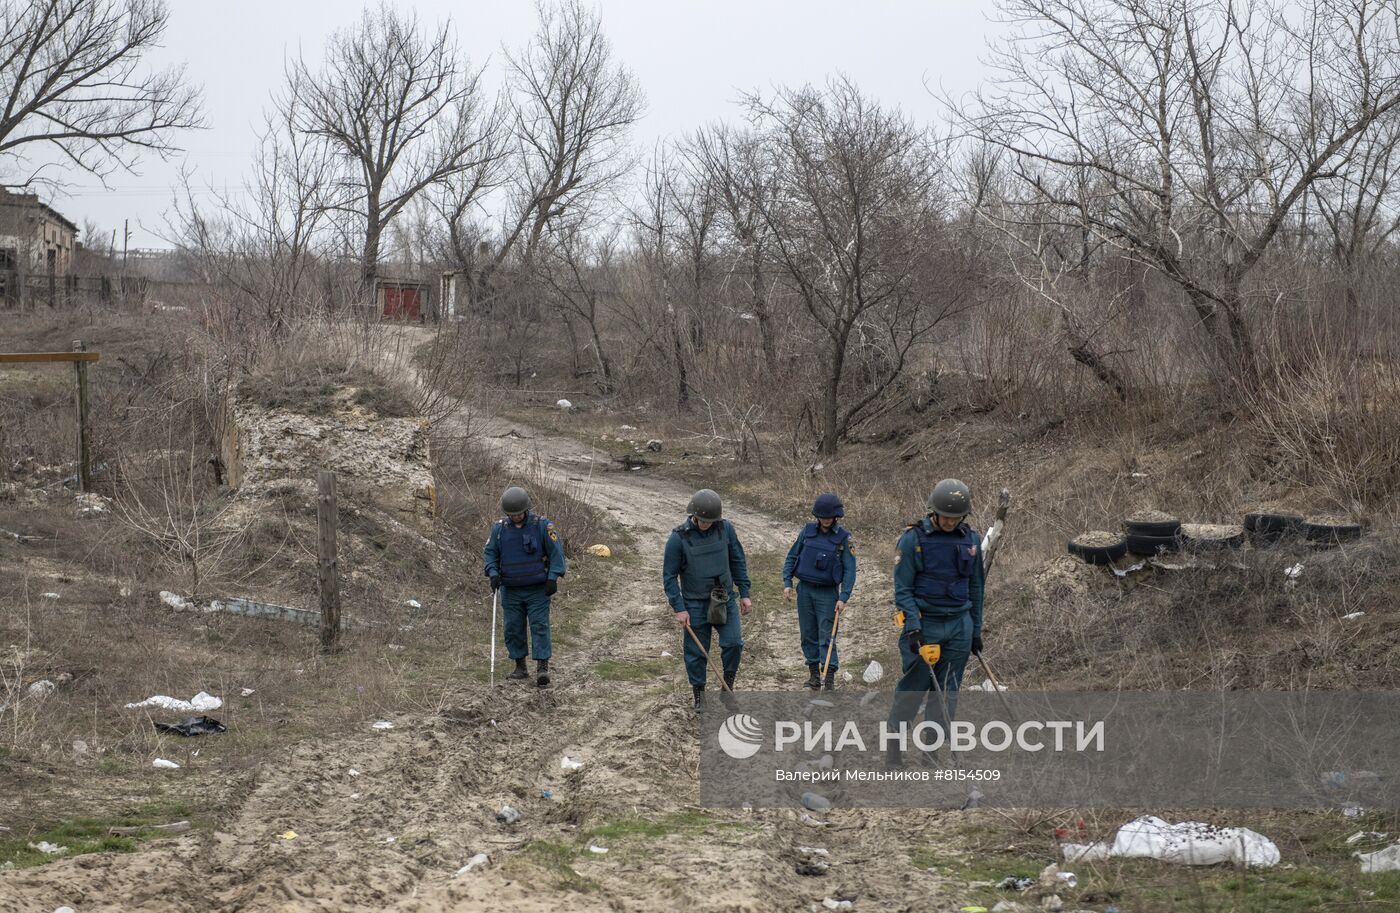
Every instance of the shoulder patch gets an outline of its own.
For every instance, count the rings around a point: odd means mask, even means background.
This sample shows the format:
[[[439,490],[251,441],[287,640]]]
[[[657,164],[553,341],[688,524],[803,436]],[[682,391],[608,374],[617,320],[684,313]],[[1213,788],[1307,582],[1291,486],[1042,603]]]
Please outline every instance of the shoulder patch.
[[[894,560],[894,564],[897,565],[901,563],[902,557],[902,553],[896,553]]]
[[[855,546],[853,540],[848,539],[844,545],[853,556],[855,553]]]
[[[557,542],[559,541],[559,536],[553,524],[551,522],[547,527],[547,533],[550,539]]]

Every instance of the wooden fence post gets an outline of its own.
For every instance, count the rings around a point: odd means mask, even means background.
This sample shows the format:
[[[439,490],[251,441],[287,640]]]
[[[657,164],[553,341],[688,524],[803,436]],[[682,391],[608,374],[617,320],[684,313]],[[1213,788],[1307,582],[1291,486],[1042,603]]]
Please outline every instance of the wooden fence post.
[[[78,442],[79,488],[81,492],[91,492],[89,411],[87,361],[79,360],[74,362],[77,375],[77,401],[79,432]],[[85,344],[80,340],[73,340],[73,351],[78,352],[86,351]]]
[[[323,469],[318,475],[318,579],[320,598],[320,640],[323,651],[332,652],[337,649],[340,632],[340,602],[336,537],[338,516],[335,488],[335,473]]]

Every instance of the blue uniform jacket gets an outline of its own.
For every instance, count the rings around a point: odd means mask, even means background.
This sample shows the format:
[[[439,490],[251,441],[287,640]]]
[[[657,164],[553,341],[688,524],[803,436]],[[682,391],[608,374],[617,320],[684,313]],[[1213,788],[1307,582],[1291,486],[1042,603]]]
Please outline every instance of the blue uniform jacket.
[[[531,512],[527,514],[525,524],[543,522],[544,528],[543,544],[549,558],[548,579],[557,580],[566,575],[566,562],[561,539],[552,521]],[[499,565],[500,537],[503,524],[511,522],[508,518],[501,518],[493,525],[484,549],[484,574],[488,577],[499,575]]]
[[[916,550],[919,542],[917,532],[911,527],[903,533],[898,542],[894,576],[895,601],[897,608],[905,612],[904,633],[921,630],[922,612],[915,594],[915,579],[922,565]],[[973,625],[973,637],[980,637],[982,631],[985,571],[982,550],[979,545],[972,575],[969,581],[969,599]],[[932,520],[926,518],[922,521],[926,530],[936,535],[937,531]]]
[[[842,551],[842,559],[843,573],[837,600],[844,603],[849,601],[856,580],[856,559],[853,548],[853,540],[848,539],[845,547]],[[784,588],[791,588],[805,537],[804,532],[799,532],[798,536],[787,554],[782,573]],[[840,525],[833,525],[833,531]]]
[[[679,576],[684,568],[684,553],[679,531],[673,530],[665,546],[663,562],[663,586],[668,602],[674,612],[686,611],[679,581]],[[729,566],[731,575],[741,598],[749,598],[751,594],[751,582],[748,572],[746,557],[736,531],[731,524],[729,542]],[[703,537],[718,535],[721,521],[712,525],[708,531],[702,531],[695,524],[693,518],[688,518],[680,529],[692,531],[692,535]]]

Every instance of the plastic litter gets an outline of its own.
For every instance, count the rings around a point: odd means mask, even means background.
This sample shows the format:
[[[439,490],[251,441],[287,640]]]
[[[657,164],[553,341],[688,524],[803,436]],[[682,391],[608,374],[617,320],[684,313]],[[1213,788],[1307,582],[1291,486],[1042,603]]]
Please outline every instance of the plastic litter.
[[[983,683],[965,686],[966,690],[977,690],[990,692],[1003,691],[1009,691],[1008,685],[1002,684],[998,685],[993,683],[990,679],[984,679]]]
[[[472,856],[467,862],[454,873],[452,877],[456,878],[488,865],[490,861],[488,854],[483,853],[479,853]]]
[[[830,811],[833,807],[831,802],[819,794],[812,792],[804,792],[801,797],[801,804],[805,807],[813,811],[821,813]]]
[[[348,775],[352,777],[357,777],[361,775],[360,771],[352,767],[348,769]]]
[[[610,851],[608,848],[599,846],[591,843],[588,847],[589,851],[596,854],[605,854]]]
[[[53,592],[46,592],[41,594],[41,598],[52,599],[56,600],[60,598],[60,594]]]
[[[1071,889],[1077,887],[1078,882],[1075,873],[1067,871],[1062,871],[1057,873],[1057,878],[1060,883]]]
[[[156,695],[139,702],[126,704],[125,709],[137,709],[147,707],[156,707],[173,712],[181,713],[206,712],[219,709],[224,705],[222,699],[201,691],[188,702],[164,695]]]
[[[75,913],[74,908],[67,906],[60,906],[54,910],[54,913]]]
[[[395,728],[395,723],[388,721],[377,721],[372,724],[371,728],[375,730],[390,730]]]
[[[1400,871],[1400,842],[1387,848],[1370,853],[1355,853],[1360,862],[1360,869],[1363,874],[1370,874],[1394,871]]]
[[[42,698],[54,692],[57,687],[54,682],[45,679],[33,682],[28,688],[26,692],[29,697]]]
[[[56,845],[49,842],[40,840],[37,844],[32,842],[28,843],[29,848],[47,855],[60,855],[68,852],[68,848],[63,846]]]
[[[667,651],[662,651],[661,656],[663,658],[672,658],[673,655]]]
[[[180,765],[176,762],[166,759],[158,758],[153,760],[152,765],[154,767],[162,769],[179,769]]]
[[[1347,845],[1354,845],[1360,842],[1365,842],[1380,841],[1388,838],[1389,834],[1385,832],[1366,832],[1362,831],[1349,836],[1345,841]]]
[[[546,788],[541,791],[541,797],[545,799],[549,799],[553,798],[553,790]]]
[[[863,681],[868,684],[876,683],[882,679],[884,672],[882,664],[877,661],[873,660],[866,667],[861,676]]]
[[[1036,879],[1024,876],[1016,876],[1007,876],[995,885],[996,888],[1002,890],[1011,890],[1023,892],[1028,890],[1037,883]]]
[[[800,816],[799,820],[802,824],[813,827],[825,827],[828,823],[815,818],[808,814],[804,813]]]
[[[828,897],[823,900],[822,904],[826,909],[834,911],[850,911],[853,907],[853,903],[849,900],[838,900]]]
[[[186,717],[174,723],[166,723],[158,722],[154,723],[155,729],[165,732],[173,732],[186,737],[225,732],[228,728],[219,721],[202,715]]]
[[[1345,620],[1352,620],[1366,615],[1364,611],[1356,611],[1355,612],[1347,613],[1341,617]]]
[[[798,853],[807,855],[824,857],[829,855],[827,848],[798,846],[796,849]]]
[[[287,840],[293,840],[297,839],[299,835],[295,831],[289,830],[279,835],[280,839]]]
[[[501,808],[497,815],[497,819],[507,824],[512,824],[516,822],[520,819],[521,815],[517,810],[510,806],[506,805]]]
[[[162,601],[173,608],[181,610],[188,610],[194,608],[194,604],[191,601],[180,595],[169,591],[160,591],[159,596]]]
[[[1117,833],[1110,851],[1113,856],[1151,858],[1170,863],[1190,865],[1210,865],[1228,862],[1253,867],[1271,867],[1278,864],[1281,857],[1277,847],[1271,840],[1252,830],[1240,827],[1219,827],[1199,822],[1184,822],[1172,824],[1154,816],[1144,816],[1122,826]]]
[[[564,410],[570,410],[573,406],[571,402],[566,399],[559,399],[556,403],[557,407]]]
[[[414,609],[418,609],[422,608],[422,604],[417,600],[413,599],[409,599],[405,601],[405,605],[409,607]]]
[[[1297,563],[1285,569],[1284,573],[1286,578],[1290,580],[1297,580],[1302,574],[1305,566],[1301,563]]]
[[[1344,817],[1353,818],[1360,817],[1364,812],[1364,808],[1358,804],[1350,803],[1343,806],[1342,811]]]
[[[1067,862],[1093,862],[1107,860],[1111,854],[1111,848],[1108,844],[1101,842],[1087,844],[1065,843],[1061,846],[1063,859]]]
[[[582,761],[566,755],[561,760],[561,768],[565,770],[575,770],[580,769],[585,765]]]
[[[255,693],[255,689],[246,687],[241,689],[240,696],[243,697],[249,697]]]
[[[596,544],[589,547],[588,551],[596,557],[605,558],[611,557],[611,550],[607,545],[601,544]]]

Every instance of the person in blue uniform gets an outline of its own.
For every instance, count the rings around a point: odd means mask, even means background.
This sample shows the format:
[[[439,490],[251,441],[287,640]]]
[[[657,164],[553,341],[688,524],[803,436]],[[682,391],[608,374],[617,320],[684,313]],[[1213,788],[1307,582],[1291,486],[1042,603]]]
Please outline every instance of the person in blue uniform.
[[[751,584],[743,547],[732,524],[722,518],[722,502],[716,492],[706,489],[696,492],[688,504],[688,521],[672,530],[665,547],[663,561],[663,587],[677,624],[691,630],[683,633],[684,662],[697,710],[703,706],[707,672],[706,654],[710,653],[713,632],[718,632],[722,673],[727,690],[722,694],[728,706],[735,681],[743,648],[740,616],[752,611]]]
[[[504,636],[508,654],[516,663],[507,679],[522,680],[529,678],[525,660],[532,653],[537,661],[536,685],[544,687],[550,684],[549,665],[552,654],[550,627],[551,597],[557,592],[558,582],[567,573],[563,543],[554,525],[549,519],[532,512],[530,498],[525,489],[512,486],[502,494],[500,505],[505,516],[493,525],[484,550],[484,573],[490,580],[493,591],[499,591],[504,622]]]
[[[821,667],[830,653],[824,684],[825,690],[833,690],[839,665],[839,651],[831,642],[836,618],[850,598],[856,580],[856,560],[849,530],[836,522],[845,515],[843,504],[835,493],[823,493],[816,498],[811,511],[816,521],[805,525],[787,554],[783,569],[784,598],[793,600],[795,577],[798,623],[803,657],[809,672],[806,688],[816,690],[823,687]]]
[[[971,489],[958,479],[945,479],[937,484],[927,502],[928,514],[906,530],[898,541],[894,572],[896,622],[902,621],[899,645],[903,669],[889,719],[891,730],[911,722],[926,702],[925,719],[945,726],[956,712],[956,698],[970,653],[981,652],[985,569],[983,564],[980,534],[965,522],[972,510]],[[940,655],[931,667],[920,651],[927,645],[938,645]],[[886,762],[896,766],[902,761],[897,747],[890,745]]]

